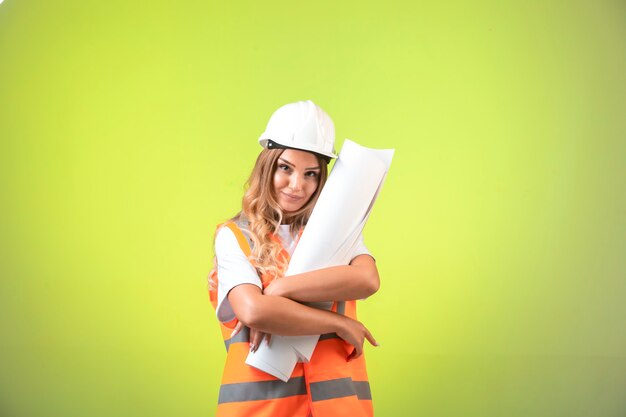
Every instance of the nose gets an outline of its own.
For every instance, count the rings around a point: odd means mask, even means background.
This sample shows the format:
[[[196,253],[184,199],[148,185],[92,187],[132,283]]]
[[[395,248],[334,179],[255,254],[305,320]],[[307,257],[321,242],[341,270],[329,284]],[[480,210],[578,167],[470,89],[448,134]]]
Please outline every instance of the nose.
[[[296,192],[300,191],[302,186],[302,182],[298,174],[294,174],[290,176],[290,180],[289,185],[291,189],[295,192]]]

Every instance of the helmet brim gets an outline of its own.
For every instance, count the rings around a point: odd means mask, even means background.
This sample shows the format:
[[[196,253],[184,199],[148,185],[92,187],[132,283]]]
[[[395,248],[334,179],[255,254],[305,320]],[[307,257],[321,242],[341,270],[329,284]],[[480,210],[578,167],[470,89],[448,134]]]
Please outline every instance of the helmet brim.
[[[274,139],[270,139],[262,135],[259,139],[259,143],[265,148],[270,149],[289,149],[300,150],[310,152],[323,157],[329,160],[332,159],[336,159],[337,155],[333,153],[324,152],[320,152],[319,150],[308,147],[304,145],[300,145],[296,147],[287,145],[285,145]]]

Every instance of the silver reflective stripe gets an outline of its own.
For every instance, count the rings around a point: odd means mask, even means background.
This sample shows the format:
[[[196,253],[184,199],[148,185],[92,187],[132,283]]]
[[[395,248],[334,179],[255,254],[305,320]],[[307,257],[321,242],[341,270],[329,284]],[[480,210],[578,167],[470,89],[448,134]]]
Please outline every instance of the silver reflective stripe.
[[[274,399],[300,395],[306,395],[306,387],[304,377],[294,377],[285,382],[278,380],[225,384],[221,385],[218,401],[219,404],[234,402],[239,402]]]
[[[229,348],[232,343],[245,342],[249,342],[249,328],[245,326],[240,330],[240,332],[233,337],[224,341],[226,349],[227,353],[229,349]]]
[[[372,400],[371,392],[369,382],[367,381],[353,381],[358,399],[361,400]]]
[[[342,302],[337,302],[337,313],[343,315],[345,315],[345,301],[340,301]]]
[[[319,401],[356,395],[359,400],[371,400],[371,394],[368,381],[353,381],[348,377],[313,383],[310,384],[311,397],[312,401]]]

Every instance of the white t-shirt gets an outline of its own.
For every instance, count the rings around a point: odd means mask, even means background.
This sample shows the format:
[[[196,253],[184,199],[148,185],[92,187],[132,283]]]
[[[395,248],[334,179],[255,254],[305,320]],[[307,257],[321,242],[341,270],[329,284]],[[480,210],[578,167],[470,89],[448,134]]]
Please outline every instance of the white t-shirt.
[[[234,234],[228,227],[222,227],[217,233],[215,240],[215,253],[217,261],[218,287],[218,302],[216,312],[218,320],[222,322],[228,322],[236,317],[226,295],[236,286],[243,284],[252,284],[262,289],[262,283],[255,269],[251,264],[240,247]],[[289,225],[280,225],[278,235],[284,248],[291,257],[297,244],[297,235],[290,234]],[[362,254],[370,254],[364,243],[361,235],[355,248],[352,258]]]

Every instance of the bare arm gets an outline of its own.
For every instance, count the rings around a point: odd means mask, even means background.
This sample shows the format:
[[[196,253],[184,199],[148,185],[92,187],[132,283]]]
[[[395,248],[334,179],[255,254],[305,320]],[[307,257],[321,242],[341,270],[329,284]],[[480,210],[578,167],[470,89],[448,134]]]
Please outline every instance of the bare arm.
[[[330,267],[282,278],[274,281],[265,289],[264,294],[269,295],[276,295],[303,302],[334,301],[345,301],[366,298],[378,291],[380,283],[378,272],[374,259],[368,255],[359,255],[353,259],[350,265]]]
[[[238,320],[247,326],[264,333],[283,335],[316,335],[335,332],[340,337],[355,347],[356,357],[362,353],[364,339],[367,338],[373,345],[377,345],[376,341],[362,323],[339,314],[306,306],[299,303],[283,297],[264,295],[257,286],[250,284],[243,284],[235,287],[229,292],[228,298]]]

